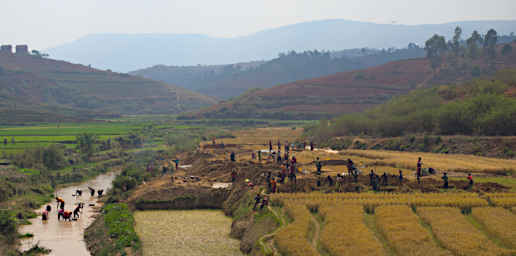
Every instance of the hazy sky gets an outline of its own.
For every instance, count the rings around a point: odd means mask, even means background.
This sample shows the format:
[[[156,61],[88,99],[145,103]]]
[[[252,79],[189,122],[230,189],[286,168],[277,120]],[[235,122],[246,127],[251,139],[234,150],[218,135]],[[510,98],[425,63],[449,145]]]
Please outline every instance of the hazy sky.
[[[466,20],[505,19],[516,19],[516,0],[361,0],[180,0],[6,0],[0,0],[0,44],[27,43],[33,48],[43,49],[71,41],[88,34],[97,33],[198,33],[226,37],[250,34],[265,29],[306,21],[336,18],[380,23],[419,24],[441,23]]]

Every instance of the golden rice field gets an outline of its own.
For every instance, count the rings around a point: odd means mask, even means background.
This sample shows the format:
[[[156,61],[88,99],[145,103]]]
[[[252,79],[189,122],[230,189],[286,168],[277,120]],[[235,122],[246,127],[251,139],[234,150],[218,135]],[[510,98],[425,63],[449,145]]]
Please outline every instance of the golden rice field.
[[[229,237],[231,223],[231,219],[225,216],[221,211],[211,210],[175,210],[171,211],[139,211],[135,212],[134,216],[136,223],[136,231],[143,242],[143,255],[197,255],[201,256],[206,255],[242,255],[239,249],[239,241]]]
[[[419,220],[416,214],[414,214],[410,208],[406,206],[381,206],[376,209],[375,213],[377,228],[385,237],[399,255],[454,255],[442,248],[436,243],[433,240],[431,235],[424,227],[419,224]]]
[[[467,172],[512,172],[516,171],[516,160],[512,160],[493,158],[475,156],[471,155],[449,154],[424,153],[414,152],[380,151],[381,150],[346,150],[341,153],[352,158],[357,157],[366,161],[369,159],[375,159],[377,165],[393,166],[401,168],[410,168],[414,169],[417,161],[417,157],[422,157],[423,163],[423,167],[431,167],[438,170],[444,171]]]
[[[318,211],[323,217],[325,221],[325,225],[321,233],[321,245],[332,255],[347,255],[351,256],[358,255],[386,255],[382,245],[375,236],[373,232],[367,228],[364,222],[364,208],[358,205],[348,206],[340,205],[338,206],[321,206]],[[347,236],[341,235],[335,235],[343,232],[345,229]]]
[[[461,193],[334,193],[328,194],[316,192],[310,193],[280,193],[271,195],[271,199],[276,201],[300,204],[338,205],[350,205],[355,204],[374,207],[384,205],[391,205],[426,206],[445,206],[463,208],[489,206],[488,199],[478,194],[465,192]],[[516,193],[505,193],[507,196],[499,200],[508,200],[505,206],[516,206],[516,201],[511,201],[516,197]]]
[[[296,256],[304,256],[319,255],[316,249],[312,247],[308,240],[308,234],[311,216],[307,208],[303,205],[297,205],[293,204],[286,207],[286,210],[289,217],[293,219],[293,222],[289,224],[284,228],[282,229],[276,234],[275,243],[278,249],[283,255]]]
[[[282,255],[451,255],[516,255],[516,208],[491,207],[489,201],[495,199],[504,200],[515,198],[516,193],[485,194],[465,193],[426,193],[397,194],[365,193],[323,194],[318,193],[272,194],[273,205],[281,205],[292,221],[275,234],[275,244]],[[309,237],[310,222],[313,218],[311,214],[320,216],[323,222],[317,247],[312,244],[313,239]],[[373,225],[367,225],[367,218],[374,218]],[[314,208],[318,209],[316,214],[309,211]]]
[[[432,230],[436,237],[444,246],[457,255],[510,255],[511,251],[507,249],[499,247],[484,234],[467,220],[458,208],[442,207],[424,207],[417,210],[424,222],[428,223],[432,228]],[[516,223],[507,223],[507,225],[511,225],[516,229]],[[490,217],[494,218],[497,216],[492,216]]]
[[[516,228],[513,226],[516,222],[516,214],[512,213],[508,210],[503,208],[493,207],[487,207],[483,208],[474,208],[472,212],[472,216],[479,222],[483,224],[487,232],[500,238],[502,242],[509,246],[509,247],[516,248]]]

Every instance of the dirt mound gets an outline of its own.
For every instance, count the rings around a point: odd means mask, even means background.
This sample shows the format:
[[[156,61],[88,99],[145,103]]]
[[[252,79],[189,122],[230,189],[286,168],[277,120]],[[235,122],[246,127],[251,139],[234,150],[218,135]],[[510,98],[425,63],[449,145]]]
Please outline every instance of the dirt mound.
[[[139,198],[129,202],[135,209],[142,210],[171,209],[218,209],[222,208],[224,202],[229,195],[230,190],[224,189],[215,189],[196,186],[187,187],[185,186],[179,186],[177,187],[166,187],[148,192],[140,196]]]
[[[204,150],[205,149],[216,149],[233,148],[240,148],[240,145],[234,144],[206,144],[202,146]]]

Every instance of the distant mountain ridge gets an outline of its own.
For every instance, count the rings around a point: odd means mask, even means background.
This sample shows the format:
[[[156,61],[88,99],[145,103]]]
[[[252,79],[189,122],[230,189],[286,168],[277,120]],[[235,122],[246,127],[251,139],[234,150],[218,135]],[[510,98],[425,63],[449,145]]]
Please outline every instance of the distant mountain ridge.
[[[130,74],[142,76],[148,78],[173,84],[211,96],[226,99],[240,95],[250,89],[259,88],[264,89],[280,84],[327,75],[340,72],[360,69],[383,64],[392,61],[422,57],[426,54],[424,49],[412,44],[410,48],[382,50],[370,49],[353,49],[336,52],[326,52],[314,51],[281,53],[279,57],[268,61],[208,66],[168,66],[160,65],[131,72]]]
[[[261,31],[250,35],[231,38],[219,38],[202,35],[188,34],[95,34],[86,36],[72,42],[46,50],[51,57],[92,66],[98,68],[124,72],[135,70],[160,64],[169,65],[204,65],[223,64],[272,59],[280,52],[292,50],[298,51],[313,50],[334,50],[369,47],[374,48],[405,47],[409,41],[422,45],[424,41],[436,33],[449,37],[456,26],[461,26],[465,34],[470,34],[475,29],[484,34],[488,29],[493,28],[501,34],[508,34],[516,31],[516,20],[496,21],[466,21],[441,24],[421,25],[411,25],[379,24],[335,19],[300,23]]]

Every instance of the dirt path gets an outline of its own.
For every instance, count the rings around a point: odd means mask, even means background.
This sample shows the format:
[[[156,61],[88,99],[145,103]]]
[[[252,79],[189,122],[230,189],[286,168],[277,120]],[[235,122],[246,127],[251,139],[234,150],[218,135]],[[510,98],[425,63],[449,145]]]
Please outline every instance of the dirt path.
[[[266,255],[273,255],[271,256],[281,255],[277,249],[274,244],[274,237],[279,230],[287,225],[287,221],[271,207],[269,206],[268,205],[268,210],[272,212],[275,216],[277,218],[280,220],[280,226],[273,232],[265,235],[260,238],[259,238],[258,242],[260,246],[264,249]]]
[[[316,217],[312,214],[311,216],[311,220],[314,224],[314,230],[312,239],[311,243],[314,248],[315,249],[320,252],[319,247],[320,234],[321,230],[321,226],[319,222]]]

